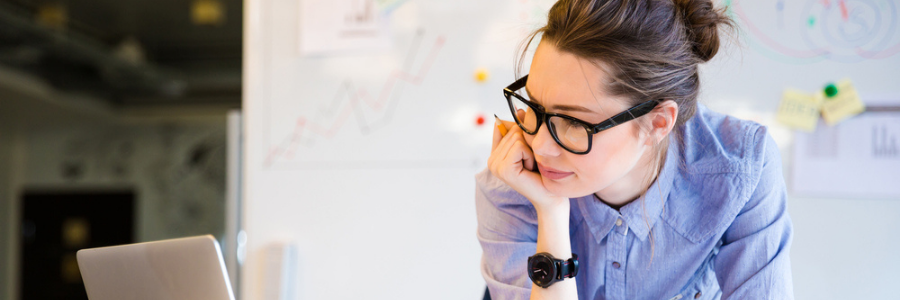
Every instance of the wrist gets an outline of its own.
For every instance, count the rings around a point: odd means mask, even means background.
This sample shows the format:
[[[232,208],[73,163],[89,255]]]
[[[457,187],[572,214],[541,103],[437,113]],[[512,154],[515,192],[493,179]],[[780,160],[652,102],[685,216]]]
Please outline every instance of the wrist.
[[[537,252],[546,252],[558,258],[565,259],[569,258],[572,252],[570,244],[569,228],[570,206],[568,199],[564,200],[555,205],[549,206],[536,207],[538,226]]]
[[[539,218],[543,217],[565,217],[567,220],[570,210],[570,202],[568,198],[562,197],[554,197],[556,198],[546,199],[543,201],[533,201],[534,206]]]

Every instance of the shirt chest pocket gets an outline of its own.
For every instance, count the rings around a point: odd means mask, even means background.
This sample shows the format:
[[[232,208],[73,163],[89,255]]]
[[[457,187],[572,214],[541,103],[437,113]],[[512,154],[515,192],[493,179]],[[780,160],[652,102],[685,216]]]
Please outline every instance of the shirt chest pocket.
[[[740,211],[748,198],[743,187],[745,179],[743,174],[722,173],[718,174],[693,174],[688,176],[699,177],[688,181],[706,182],[698,187],[676,182],[673,188],[680,191],[678,196],[672,196],[667,200],[665,209],[661,217],[671,228],[693,243],[698,243],[725,231]]]
[[[699,299],[704,300],[721,299],[721,291],[717,281],[713,270],[707,266],[705,266],[705,271],[693,278],[690,283],[683,288],[679,294],[673,296],[668,300],[682,300]]]

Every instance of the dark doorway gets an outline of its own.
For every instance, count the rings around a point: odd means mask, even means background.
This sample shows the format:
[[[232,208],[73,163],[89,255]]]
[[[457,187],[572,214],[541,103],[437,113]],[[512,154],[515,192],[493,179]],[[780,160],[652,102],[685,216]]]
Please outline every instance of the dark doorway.
[[[76,252],[81,249],[131,243],[134,242],[134,191],[113,191],[26,191],[22,197],[20,270],[21,278],[20,294],[22,300],[41,299],[87,299],[87,297],[76,261]]]

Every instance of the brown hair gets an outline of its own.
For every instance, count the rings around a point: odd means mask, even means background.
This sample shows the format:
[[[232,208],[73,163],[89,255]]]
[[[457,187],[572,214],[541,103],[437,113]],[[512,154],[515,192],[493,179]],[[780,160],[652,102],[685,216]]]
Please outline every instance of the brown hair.
[[[553,5],[549,12],[547,25],[533,32],[523,46],[518,64],[520,70],[524,60],[526,50],[537,35],[541,34],[544,41],[552,43],[556,48],[595,63],[610,75],[612,81],[602,84],[608,94],[629,99],[629,107],[651,99],[673,100],[679,107],[674,130],[679,141],[683,142],[680,127],[695,114],[700,86],[698,64],[709,61],[717,54],[719,47],[719,30],[724,27],[734,29],[734,22],[726,16],[723,9],[716,9],[711,0],[560,0]],[[659,173],[665,158],[666,143],[657,148],[656,159],[650,167],[655,169],[647,183],[652,182]]]
[[[537,35],[541,34],[543,40],[553,43],[559,50],[573,54],[593,62],[603,62],[613,80],[605,85],[609,94],[616,96],[624,96],[632,101],[631,106],[652,99],[667,99],[675,101],[679,107],[676,128],[694,115],[700,84],[697,65],[714,57],[719,49],[719,25],[733,28],[733,21],[725,16],[723,10],[714,8],[711,0],[560,0],[552,6],[549,12],[547,25],[535,31],[524,45],[526,50]],[[522,50],[519,63],[520,68],[526,51]]]

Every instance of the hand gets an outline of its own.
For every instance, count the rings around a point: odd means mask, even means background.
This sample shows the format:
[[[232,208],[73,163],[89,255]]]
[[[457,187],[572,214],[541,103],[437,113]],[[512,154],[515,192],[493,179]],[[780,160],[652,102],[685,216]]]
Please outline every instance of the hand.
[[[495,123],[493,138],[492,151],[488,161],[488,166],[493,175],[503,181],[532,202],[536,209],[540,210],[556,208],[568,204],[568,198],[557,196],[549,192],[543,185],[541,175],[536,169],[535,157],[532,150],[524,140],[523,131],[515,122],[501,121],[503,126],[508,129],[507,135],[501,137],[500,131]]]

